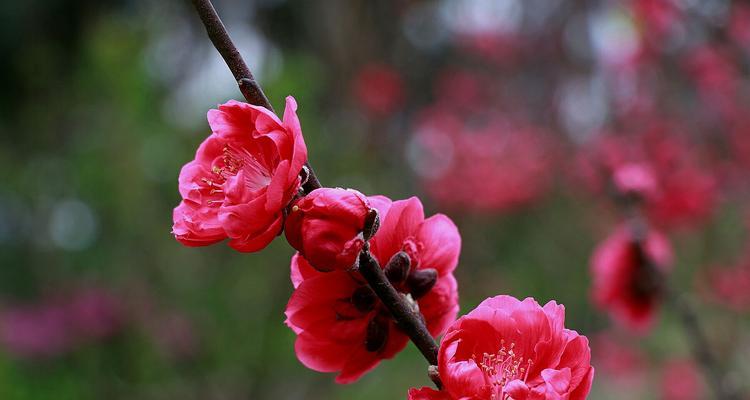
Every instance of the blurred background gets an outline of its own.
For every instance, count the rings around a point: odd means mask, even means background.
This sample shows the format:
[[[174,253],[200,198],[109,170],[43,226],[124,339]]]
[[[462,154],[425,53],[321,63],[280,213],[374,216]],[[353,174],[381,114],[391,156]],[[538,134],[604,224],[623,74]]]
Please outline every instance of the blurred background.
[[[600,173],[627,159],[649,164],[658,179],[658,194],[647,209],[654,224],[669,234],[677,256],[672,285],[694,297],[713,350],[731,370],[731,379],[747,387],[750,375],[750,253],[748,249],[750,156],[750,3],[724,0],[559,0],[353,1],[215,0],[215,7],[277,110],[288,93],[296,96],[311,162],[325,185],[349,187],[398,199],[418,194],[429,213],[444,212],[457,222],[464,240],[458,275],[462,313],[470,310],[486,297],[503,294],[562,302],[568,308],[566,325],[590,336],[597,374],[590,399],[701,399],[710,398],[675,315],[666,307],[649,335],[636,336],[614,324],[590,302],[589,258],[595,245],[618,226],[618,213],[607,193]],[[283,323],[283,309],[292,290],[289,275],[290,248],[281,239],[259,254],[238,254],[225,245],[184,248],[171,236],[171,210],[178,203],[177,174],[209,132],[206,110],[240,95],[226,66],[209,42],[189,2],[174,0],[32,0],[3,2],[0,6],[0,243],[0,399],[404,399],[408,387],[429,385],[424,361],[412,346],[353,385],[335,386],[332,376],[308,370],[294,358],[294,335]]]

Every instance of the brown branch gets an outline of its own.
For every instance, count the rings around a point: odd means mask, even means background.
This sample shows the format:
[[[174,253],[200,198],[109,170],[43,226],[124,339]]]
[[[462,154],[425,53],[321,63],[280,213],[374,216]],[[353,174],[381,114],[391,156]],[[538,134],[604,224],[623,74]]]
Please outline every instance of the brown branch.
[[[359,271],[382,302],[388,309],[396,321],[399,328],[407,334],[430,364],[430,377],[438,388],[442,386],[436,370],[438,346],[428,331],[418,310],[414,309],[396,290],[387,279],[383,270],[366,248],[360,255]],[[234,76],[243,95],[250,104],[261,106],[273,111],[272,107],[262,89],[253,76],[230,37],[210,0],[191,0],[199,15],[214,46],[219,52]],[[303,190],[307,193],[322,186],[308,162],[303,171]]]
[[[412,305],[392,286],[378,262],[367,249],[363,249],[359,258],[359,272],[391,314],[399,327],[413,342],[431,366],[437,366],[438,346],[434,339],[425,326],[422,316],[419,311]],[[441,387],[438,374],[430,374],[430,378],[434,381],[437,387]]]
[[[272,106],[252,74],[230,37],[223,23],[210,0],[191,0],[202,22],[211,41],[226,63],[233,75],[243,95],[250,104],[261,106],[273,111]]]
[[[234,77],[240,90],[248,103],[274,111],[268,99],[231,39],[223,23],[210,0],[191,0],[201,20],[212,43],[224,60]],[[307,170],[307,178],[302,187],[306,194],[322,186],[309,163],[305,163]]]

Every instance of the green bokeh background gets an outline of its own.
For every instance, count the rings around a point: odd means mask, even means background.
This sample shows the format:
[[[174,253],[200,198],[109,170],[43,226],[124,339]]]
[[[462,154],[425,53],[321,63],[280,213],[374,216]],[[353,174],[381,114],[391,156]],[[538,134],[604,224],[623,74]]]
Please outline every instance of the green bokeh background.
[[[172,208],[178,203],[177,174],[209,131],[204,115],[208,108],[240,95],[186,1],[88,1],[40,0],[0,4],[0,82],[0,201],[5,219],[0,242],[0,299],[6,304],[30,301],[71,282],[92,282],[112,288],[128,305],[146,296],[151,307],[180,313],[192,322],[197,348],[188,358],[165,355],[138,323],[130,323],[113,339],[85,346],[63,356],[43,361],[19,360],[0,351],[0,399],[403,399],[408,387],[429,385],[424,362],[412,346],[351,386],[334,385],[333,376],[308,370],[294,358],[294,335],[283,323],[283,311],[291,290],[288,268],[292,250],[281,239],[259,254],[238,254],[222,244],[206,248],[183,248],[170,234]],[[256,32],[250,36],[236,35],[243,50],[248,37],[273,43],[273,50],[246,55],[276,109],[282,109],[285,95],[295,95],[312,164],[325,185],[351,187],[396,198],[421,195],[429,215],[441,211],[422,194],[404,157],[409,125],[403,120],[372,124],[356,114],[347,87],[353,68],[370,58],[398,58],[403,49],[389,53],[377,44],[393,36],[388,7],[358,2],[333,2],[341,14],[361,12],[369,16],[355,32],[363,37],[337,44],[344,49],[330,50],[332,37],[357,25],[341,19],[335,27],[308,3],[216,1],[232,32]],[[610,324],[589,305],[587,260],[597,238],[616,222],[613,216],[591,202],[572,195],[559,181],[552,194],[533,206],[508,216],[452,215],[462,232],[463,246],[458,275],[462,312],[468,311],[486,297],[501,294],[563,302],[567,308],[567,326],[593,336]],[[675,237],[679,258],[675,286],[692,288],[696,269],[739,251],[745,238],[739,208],[728,205],[705,231]],[[84,244],[75,249],[58,246],[49,236],[49,221],[59,203],[72,200],[87,204],[96,221],[92,232],[78,232],[74,219],[69,235],[84,234]],[[685,356],[689,353],[674,315],[667,311],[652,335],[638,340],[655,365],[672,355]],[[747,343],[746,318],[702,304],[703,315],[720,352],[733,343]],[[597,377],[591,399],[650,398],[647,394],[610,393],[606,376]],[[413,92],[410,108],[429,99],[424,77],[415,71],[406,77]],[[415,56],[400,61],[429,69],[429,60]],[[739,360],[749,353],[746,345],[724,357]],[[351,56],[352,64],[342,63],[336,52]],[[367,35],[382,35],[381,40],[367,40]],[[345,47],[358,42],[368,49]],[[656,369],[646,373],[655,382]]]

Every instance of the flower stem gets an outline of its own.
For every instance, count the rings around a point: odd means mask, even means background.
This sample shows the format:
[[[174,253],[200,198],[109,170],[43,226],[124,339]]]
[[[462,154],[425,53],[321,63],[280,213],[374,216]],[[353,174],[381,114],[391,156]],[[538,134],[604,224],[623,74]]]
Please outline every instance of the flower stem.
[[[224,60],[234,77],[242,94],[248,103],[274,111],[272,106],[230,37],[223,23],[210,0],[191,0],[201,20],[212,43]],[[307,162],[308,175],[307,182],[302,186],[306,194],[321,187],[320,183],[311,166]]]

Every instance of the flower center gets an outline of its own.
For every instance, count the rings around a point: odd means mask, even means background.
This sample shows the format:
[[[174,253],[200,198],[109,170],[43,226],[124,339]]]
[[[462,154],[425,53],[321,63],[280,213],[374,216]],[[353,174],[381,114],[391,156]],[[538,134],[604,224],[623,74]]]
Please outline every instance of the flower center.
[[[500,348],[496,353],[483,353],[480,360],[475,354],[472,357],[491,385],[491,400],[506,400],[511,398],[509,393],[506,392],[506,385],[515,380],[519,380],[525,383],[527,381],[530,368],[533,363],[531,359],[525,359],[514,352],[515,343],[511,343],[507,348],[504,339],[501,339]]]
[[[243,173],[244,183],[249,190],[254,191],[266,186],[271,182],[271,173],[262,163],[245,148],[236,148],[228,144],[224,146],[221,161],[216,163],[211,169],[216,176],[216,180],[213,184],[222,184],[226,181],[228,177],[237,175],[240,171]]]

